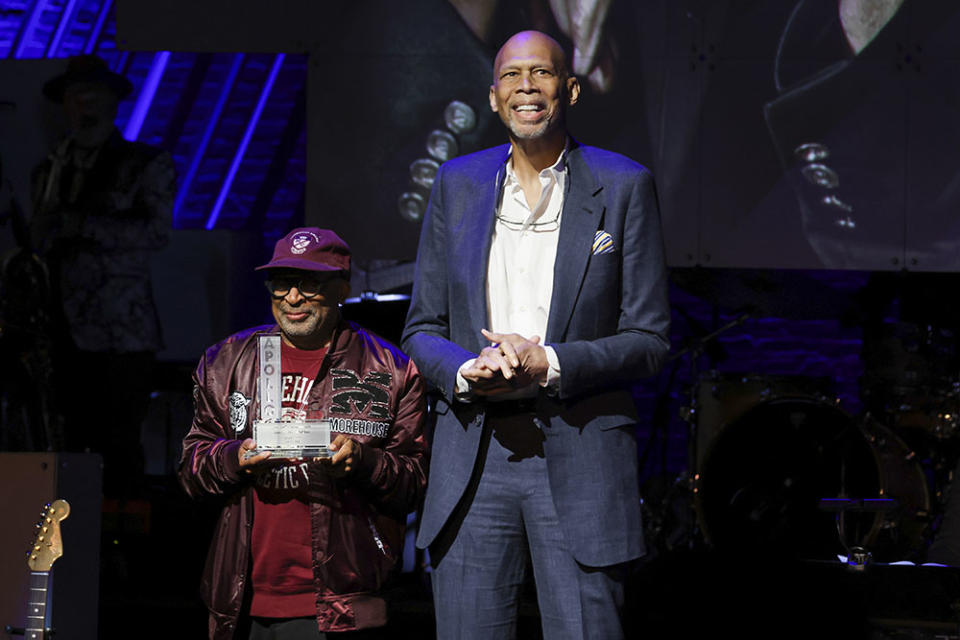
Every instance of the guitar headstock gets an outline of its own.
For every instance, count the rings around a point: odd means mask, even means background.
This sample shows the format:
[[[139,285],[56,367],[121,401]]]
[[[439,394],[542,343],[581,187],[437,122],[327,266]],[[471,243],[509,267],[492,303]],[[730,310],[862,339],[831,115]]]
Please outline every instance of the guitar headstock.
[[[63,555],[63,548],[60,527],[59,523],[69,515],[71,506],[64,500],[58,499],[44,509],[41,521],[38,523],[36,537],[28,555],[28,567],[33,571],[49,571],[55,561]]]

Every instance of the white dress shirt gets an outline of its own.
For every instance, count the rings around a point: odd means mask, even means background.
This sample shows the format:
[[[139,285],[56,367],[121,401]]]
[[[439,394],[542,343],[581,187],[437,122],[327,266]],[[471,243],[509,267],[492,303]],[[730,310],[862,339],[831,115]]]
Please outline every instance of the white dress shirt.
[[[508,160],[488,261],[486,294],[488,310],[488,329],[496,333],[517,333],[527,338],[539,336],[542,344],[546,332],[552,295],[554,268],[567,175],[565,160],[566,146],[554,164],[538,173],[541,189],[539,200],[530,208],[512,165],[512,158]],[[556,389],[560,373],[559,362],[553,347],[545,346],[549,366],[546,388]],[[536,386],[500,395],[494,399],[509,399],[536,395]],[[469,384],[458,371],[458,394],[469,392]],[[460,373],[472,364],[471,359],[460,367]]]

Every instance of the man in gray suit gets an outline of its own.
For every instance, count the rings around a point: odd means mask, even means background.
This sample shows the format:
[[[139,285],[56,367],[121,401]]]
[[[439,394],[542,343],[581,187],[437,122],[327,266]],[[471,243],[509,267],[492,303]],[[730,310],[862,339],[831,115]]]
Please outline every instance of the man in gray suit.
[[[657,372],[668,350],[669,306],[658,209],[652,174],[624,156],[576,143],[565,131],[566,108],[575,104],[581,92],[560,46],[545,34],[527,31],[511,37],[496,56],[489,104],[509,130],[510,144],[454,159],[442,166],[436,178],[421,235],[412,303],[402,343],[439,395],[430,477],[417,545],[431,549],[438,638],[514,638],[517,605],[528,557],[532,562],[545,638],[619,638],[626,564],[643,554],[635,431],[637,414],[628,385]]]

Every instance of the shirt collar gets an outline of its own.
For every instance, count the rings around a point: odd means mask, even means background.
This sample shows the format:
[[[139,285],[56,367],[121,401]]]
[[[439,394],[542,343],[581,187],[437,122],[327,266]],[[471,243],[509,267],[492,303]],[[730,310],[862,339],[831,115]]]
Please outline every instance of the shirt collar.
[[[564,147],[553,164],[541,170],[538,176],[545,189],[558,189],[562,192],[566,187],[567,166],[566,161],[566,156],[570,148],[570,139],[567,135]],[[521,187],[512,166],[512,144],[506,159],[506,172],[500,193],[500,203],[497,208],[499,221],[503,197],[510,197],[521,198]],[[516,221],[512,223],[522,225],[521,230],[525,230],[538,220],[543,211],[537,212],[539,208],[539,203],[524,221]],[[545,197],[545,193],[541,191],[541,201]]]
[[[546,170],[556,178],[565,173],[567,168],[566,163],[566,156],[570,148],[570,139],[568,135],[565,139],[565,145],[554,163],[540,172],[541,176]],[[506,161],[506,171],[505,184],[512,184],[517,182],[516,175],[512,165],[512,155],[513,147],[511,144]]]

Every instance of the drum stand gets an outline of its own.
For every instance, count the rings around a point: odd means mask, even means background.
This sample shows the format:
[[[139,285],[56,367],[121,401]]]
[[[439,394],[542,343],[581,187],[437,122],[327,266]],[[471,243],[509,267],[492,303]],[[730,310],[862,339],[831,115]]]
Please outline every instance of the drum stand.
[[[687,541],[688,547],[693,549],[700,536],[696,507],[699,479],[699,455],[697,442],[698,400],[696,383],[700,378],[699,360],[706,350],[708,344],[720,335],[743,324],[751,317],[751,313],[744,313],[705,336],[695,338],[685,347],[671,356],[667,362],[671,362],[689,354],[690,389],[688,406],[681,409],[681,418],[688,424],[688,452],[687,475],[685,479],[689,498],[688,510],[690,514]]]
[[[900,507],[899,501],[891,498],[863,499],[841,498],[822,498],[819,502],[819,510],[836,513],[835,517],[838,537],[841,544],[847,552],[847,566],[854,571],[864,571],[872,561],[873,555],[867,548],[858,545],[852,546],[847,545],[844,514],[849,513],[874,513],[894,511]]]

